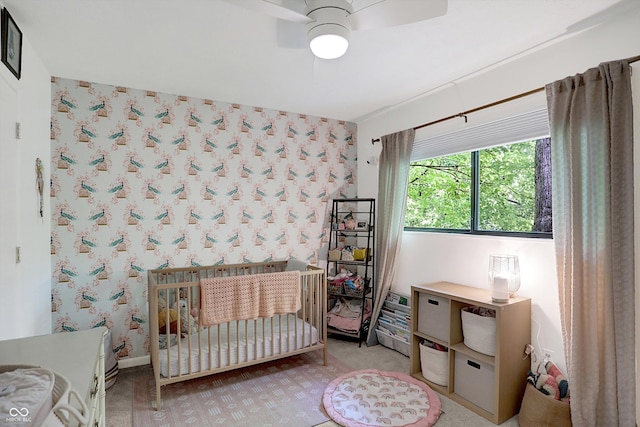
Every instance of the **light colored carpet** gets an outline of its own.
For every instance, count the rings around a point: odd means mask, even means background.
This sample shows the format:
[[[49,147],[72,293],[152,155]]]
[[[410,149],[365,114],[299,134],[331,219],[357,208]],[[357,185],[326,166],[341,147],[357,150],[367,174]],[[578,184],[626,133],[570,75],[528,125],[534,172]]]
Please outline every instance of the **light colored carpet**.
[[[409,373],[409,358],[398,352],[379,345],[368,347],[363,345],[359,348],[357,343],[342,339],[330,338],[328,343],[329,353],[354,369],[376,369]],[[136,379],[153,375],[151,365],[145,365],[120,370],[116,384],[106,392],[106,419],[108,427],[133,427],[132,407],[134,383]],[[494,424],[447,398],[439,394],[443,412],[434,427],[458,427],[462,426],[485,427],[495,427]],[[517,416],[504,422],[500,427],[518,427]],[[321,423],[322,427],[340,427],[336,423]],[[309,424],[301,427],[309,427],[315,424]]]
[[[330,355],[328,366],[322,365],[322,352],[314,352],[201,378],[164,386],[162,390],[163,410],[157,411],[151,406],[155,399],[155,380],[151,377],[138,379],[134,384],[133,418],[135,427],[169,426],[189,424],[200,426],[254,426],[258,427],[283,426],[297,427],[314,425],[329,419],[322,407],[322,394],[330,381],[353,369]]]

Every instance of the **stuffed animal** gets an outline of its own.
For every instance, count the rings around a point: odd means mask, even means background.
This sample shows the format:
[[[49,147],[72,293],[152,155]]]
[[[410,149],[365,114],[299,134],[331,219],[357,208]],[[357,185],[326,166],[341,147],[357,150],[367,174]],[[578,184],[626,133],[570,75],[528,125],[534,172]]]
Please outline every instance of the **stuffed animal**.
[[[190,313],[194,320],[197,326],[199,323],[199,312],[198,307],[194,307],[196,306],[192,307]]]
[[[158,300],[158,320],[159,332],[162,334],[167,334],[167,324],[169,324],[169,334],[178,334],[178,310],[172,309],[166,310],[167,304],[164,298],[160,297]]]
[[[195,322],[194,318],[191,314],[186,300],[180,299],[177,306],[174,302],[173,308],[179,311],[181,327],[181,333],[186,334],[190,331],[191,335],[197,333],[197,322]]]
[[[345,226],[345,229],[348,230],[354,230],[356,227],[356,221],[350,213],[343,221]]]

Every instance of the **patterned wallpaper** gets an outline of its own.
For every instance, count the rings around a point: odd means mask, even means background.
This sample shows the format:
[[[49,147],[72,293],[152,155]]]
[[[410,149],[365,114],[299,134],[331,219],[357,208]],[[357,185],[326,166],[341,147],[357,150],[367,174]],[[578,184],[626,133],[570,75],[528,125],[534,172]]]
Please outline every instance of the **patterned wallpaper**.
[[[51,249],[52,259],[52,318],[55,331],[89,329],[103,324],[111,329],[115,349],[120,357],[138,357],[149,353],[146,270],[154,268],[261,261],[294,257],[316,263],[326,247],[328,212],[332,197],[356,197],[356,126],[352,123],[260,108],[58,78],[53,78],[51,131],[52,155],[51,175],[52,221]]]

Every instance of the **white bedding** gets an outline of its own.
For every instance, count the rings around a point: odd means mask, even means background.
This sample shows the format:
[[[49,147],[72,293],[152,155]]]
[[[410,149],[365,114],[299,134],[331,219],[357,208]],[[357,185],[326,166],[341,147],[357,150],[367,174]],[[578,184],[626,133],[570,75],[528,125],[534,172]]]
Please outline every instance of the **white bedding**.
[[[190,348],[188,338],[181,339],[180,344],[172,346],[169,350],[161,348],[159,356],[160,372],[162,376],[169,377],[169,365],[171,376],[182,375],[242,363],[292,351],[307,347],[318,342],[317,329],[293,315],[289,314],[276,316],[270,318],[242,321],[234,321],[202,329],[199,334],[192,334]],[[220,335],[220,352],[218,352],[218,335]],[[197,346],[199,338],[201,345]]]

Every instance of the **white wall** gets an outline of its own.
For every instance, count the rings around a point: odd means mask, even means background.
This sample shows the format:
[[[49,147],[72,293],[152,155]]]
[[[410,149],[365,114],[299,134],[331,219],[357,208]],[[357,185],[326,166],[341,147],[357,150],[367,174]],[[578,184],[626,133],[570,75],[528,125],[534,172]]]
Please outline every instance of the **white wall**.
[[[30,44],[28,34],[23,34],[22,69],[21,79],[17,80],[4,65],[0,63],[0,95],[3,112],[0,116],[0,142],[3,146],[2,154],[6,154],[11,158],[2,160],[2,182],[3,190],[0,194],[10,196],[0,201],[0,209],[6,210],[0,222],[0,322],[0,340],[51,333],[50,205],[49,201],[50,151],[50,75],[39,57]],[[45,169],[44,218],[40,218],[35,168],[36,157],[42,159]],[[15,120],[21,123],[21,139],[15,139]],[[21,247],[21,262],[17,264],[15,258],[15,246]]]
[[[611,21],[532,52],[473,76],[469,76],[411,101],[358,123],[359,181],[358,195],[362,197],[377,197],[377,167],[365,162],[378,156],[380,144],[371,144],[371,139],[445,117],[543,86],[548,83],[586,70],[606,61],[631,57],[640,54],[637,41],[640,37],[640,8]],[[507,252],[519,255],[522,272],[522,287],[519,294],[532,298],[533,308],[532,345],[553,351],[552,358],[566,373],[561,333],[553,240],[468,236],[451,234],[404,232],[398,270],[393,289],[407,293],[411,285],[440,280],[447,280],[487,289],[487,272],[489,255],[496,252]],[[640,114],[640,109],[635,109],[636,119]]]

